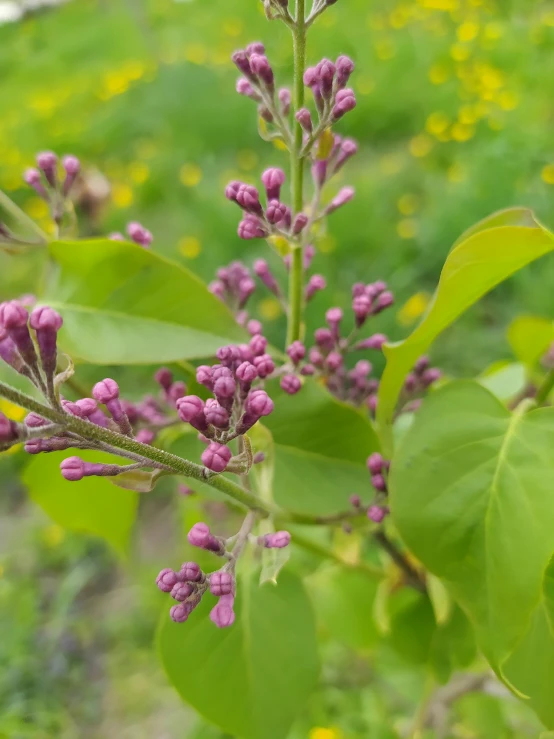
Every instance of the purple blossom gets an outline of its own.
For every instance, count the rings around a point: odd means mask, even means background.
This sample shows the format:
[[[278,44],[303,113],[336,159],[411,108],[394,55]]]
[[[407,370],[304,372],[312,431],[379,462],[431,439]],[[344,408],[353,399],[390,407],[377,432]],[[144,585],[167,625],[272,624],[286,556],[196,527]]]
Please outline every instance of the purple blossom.
[[[213,441],[203,452],[201,456],[202,462],[207,468],[217,473],[223,472],[231,459],[232,455],[231,450],[226,446]]]
[[[266,190],[268,201],[275,200],[279,200],[281,188],[285,181],[285,174],[283,170],[279,168],[273,167],[272,168],[266,169],[261,176],[262,182]]]
[[[210,576],[210,584],[209,586],[211,594],[217,597],[228,595],[233,593],[235,585],[234,578],[230,572],[220,570],[213,572]]]
[[[299,378],[295,375],[291,374],[285,374],[281,379],[280,386],[283,391],[290,395],[293,395],[300,391],[301,387],[301,382]]]
[[[161,591],[163,592],[170,593],[173,588],[180,580],[180,576],[170,568],[164,568],[158,575],[156,579],[156,584]]]

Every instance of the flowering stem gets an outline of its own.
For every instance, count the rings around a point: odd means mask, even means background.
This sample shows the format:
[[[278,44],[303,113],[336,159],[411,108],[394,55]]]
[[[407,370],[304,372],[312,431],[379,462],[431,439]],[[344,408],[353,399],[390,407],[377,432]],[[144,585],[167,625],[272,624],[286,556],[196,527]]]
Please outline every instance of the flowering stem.
[[[303,249],[301,240],[292,248],[289,284],[289,309],[287,339],[287,345],[301,338],[301,330],[303,303]],[[296,20],[293,30],[294,78],[294,116],[304,104],[304,84],[303,80],[306,60],[306,39],[305,0],[296,0]],[[292,201],[294,214],[301,212],[303,207],[304,160],[301,154],[303,143],[303,130],[299,123],[294,119],[294,144],[291,151],[291,167]]]

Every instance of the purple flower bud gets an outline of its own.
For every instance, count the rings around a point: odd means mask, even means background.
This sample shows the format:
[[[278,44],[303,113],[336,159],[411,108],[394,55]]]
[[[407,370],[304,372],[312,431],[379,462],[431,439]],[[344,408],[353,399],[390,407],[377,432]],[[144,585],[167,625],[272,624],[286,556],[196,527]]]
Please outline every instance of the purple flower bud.
[[[311,113],[308,108],[302,108],[297,111],[295,118],[305,132],[311,134],[313,130],[313,125]]]
[[[334,351],[329,353],[329,354],[325,360],[325,365],[329,370],[334,371],[338,370],[342,366],[343,362],[343,357],[338,351]]]
[[[245,240],[250,240],[258,238],[264,238],[269,234],[263,226],[260,220],[252,216],[246,216],[239,224],[237,233],[239,237]]]
[[[376,475],[380,474],[384,468],[385,464],[385,460],[380,453],[375,452],[368,457],[367,462],[367,467],[372,475]]]
[[[61,404],[64,411],[69,414],[79,418],[84,418],[84,413],[80,406],[76,403],[65,399],[61,399]]]
[[[287,547],[290,543],[291,539],[291,534],[287,531],[279,531],[272,534],[266,534],[263,538],[263,546],[266,548],[275,548],[279,549]]]
[[[326,211],[327,215],[332,213],[353,199],[355,192],[354,188],[350,187],[343,187],[336,196],[327,207]]]
[[[108,236],[109,241],[110,240],[121,241],[126,241],[126,239],[122,233],[118,232],[111,232]]]
[[[329,99],[332,92],[336,69],[334,63],[327,59],[323,59],[317,66],[317,71],[318,79],[323,97]]]
[[[326,328],[318,328],[314,333],[314,337],[317,344],[320,348],[327,350],[331,349],[334,345],[335,340],[334,335],[332,331]]]
[[[188,618],[191,611],[187,604],[181,602],[180,604],[172,606],[170,610],[170,617],[173,621],[177,623],[181,623],[185,622]]]
[[[303,213],[300,213],[296,215],[293,223],[292,228],[293,235],[297,235],[301,233],[307,225],[309,221],[309,219],[307,215]]]
[[[281,203],[277,200],[271,200],[267,205],[265,212],[265,216],[268,222],[274,225],[285,222],[290,216],[290,211],[284,203]]]
[[[248,55],[257,54],[265,54],[265,45],[261,42],[252,42],[247,46],[246,51]]]
[[[206,422],[220,429],[226,429],[229,425],[229,415],[226,409],[219,404],[217,400],[213,399],[207,399],[204,412]]]
[[[425,356],[421,356],[416,362],[414,366],[414,370],[417,374],[421,374],[430,367],[430,362],[429,357]]]
[[[386,335],[382,334],[375,334],[356,344],[355,349],[357,350],[368,349],[381,350],[383,346],[387,341]]]
[[[237,67],[241,73],[247,77],[250,81],[254,78],[248,57],[249,56],[247,52],[243,50],[238,50],[232,54],[231,58],[233,62]]]
[[[214,383],[219,379],[224,377],[229,378],[233,378],[233,373],[229,366],[217,365],[212,366],[212,380]],[[235,347],[230,346],[220,348],[221,355],[226,357],[226,362],[230,364],[234,363],[237,357],[234,351]],[[229,354],[223,354],[223,349],[231,351]]]
[[[256,334],[250,341],[249,345],[251,349],[255,355],[260,355],[264,354],[268,343],[266,338],[260,334]]]
[[[293,395],[300,391],[302,385],[300,379],[295,375],[291,374],[287,374],[282,377],[280,384],[281,389],[289,395]]]
[[[246,385],[250,386],[253,381],[258,377],[258,371],[252,363],[245,361],[239,365],[236,371],[236,376],[239,381],[242,385]]]
[[[326,312],[326,320],[328,324],[335,335],[338,326],[343,318],[343,311],[337,307],[333,307]]]
[[[236,391],[236,383],[232,377],[221,377],[214,382],[214,389],[213,391],[217,398],[221,398],[228,399],[233,397]]]
[[[279,168],[274,167],[266,169],[261,176],[262,182],[266,190],[268,200],[279,200],[281,188],[285,181],[285,174],[283,170]]]
[[[306,376],[313,376],[315,373],[315,367],[311,364],[305,364],[301,369],[300,371],[301,375]]]
[[[264,462],[266,458],[266,456],[264,452],[258,452],[254,455],[253,460],[253,464],[259,464]]]
[[[62,160],[62,165],[66,175],[62,188],[63,194],[67,196],[76,178],[80,171],[81,165],[79,159],[72,155],[65,155]]]
[[[257,370],[259,377],[263,379],[272,374],[275,369],[275,365],[270,355],[268,354],[263,354],[263,355],[254,357],[253,362],[254,365]]]
[[[187,537],[190,544],[200,548],[206,548],[212,536],[209,526],[202,522],[195,523],[190,530]]]
[[[42,363],[45,373],[51,377],[55,373],[57,360],[57,333],[60,329],[63,323],[63,319],[58,313],[48,306],[43,306],[35,308],[31,314],[29,322],[31,327],[35,330]]]
[[[64,478],[69,481],[80,481],[85,475],[85,463],[79,457],[73,456],[63,460],[60,465],[61,473]]]
[[[201,456],[202,462],[207,468],[217,473],[223,472],[227,466],[232,456],[231,450],[226,446],[213,441],[203,452]]]
[[[249,59],[251,71],[258,76],[265,85],[271,90],[273,89],[274,81],[274,76],[273,71],[266,56],[264,54],[252,53]]]
[[[382,492],[386,492],[387,488],[386,480],[382,474],[374,474],[371,478],[371,482],[374,488],[378,491]]]
[[[225,193],[226,198],[234,202],[237,202],[237,194],[243,183],[237,180],[232,181],[226,186]]]
[[[176,403],[177,410],[179,417],[183,422],[191,424],[195,428],[200,431],[206,431],[206,422],[204,416],[204,402],[197,396],[193,395],[189,395],[179,399]]]
[[[165,367],[162,367],[155,372],[154,378],[156,382],[160,385],[165,392],[168,392],[172,384],[173,380],[173,376],[171,370]]]
[[[355,67],[354,62],[348,57],[344,55],[340,55],[336,61],[337,84],[340,89],[344,88],[348,81]]]
[[[302,342],[299,341],[295,341],[287,348],[286,352],[294,364],[298,364],[301,360],[305,358],[306,354],[306,348]]]
[[[322,354],[318,349],[312,348],[309,353],[309,358],[311,363],[317,367],[323,367],[324,358]]]
[[[238,287],[239,306],[242,308],[256,289],[256,284],[252,278],[246,277],[241,280]]]
[[[161,570],[156,579],[156,585],[162,592],[169,593],[173,588],[179,581],[179,575],[170,568],[166,568]]]
[[[48,421],[37,414],[32,412],[25,417],[24,421],[25,425],[29,428],[36,428],[48,425]]]
[[[24,447],[25,452],[29,454],[37,454],[45,451],[43,447],[43,439],[30,439],[25,442]],[[2,422],[0,419],[0,440],[2,440]]]
[[[278,96],[281,106],[281,112],[283,116],[288,116],[290,111],[291,99],[291,91],[287,88],[281,88],[279,91]]]
[[[274,408],[273,402],[264,390],[256,390],[250,394],[247,400],[247,411],[258,417],[263,417],[271,414]]]
[[[327,161],[325,160],[317,159],[312,166],[312,177],[316,186],[320,188],[322,187],[326,180],[327,174]]]
[[[369,519],[375,523],[379,524],[383,521],[387,514],[387,508],[375,505],[372,505],[368,510],[367,515]]]
[[[361,327],[371,312],[372,304],[370,298],[364,294],[358,296],[353,299],[352,308],[354,312],[356,320],[356,326]]]
[[[129,236],[134,242],[143,247],[147,248],[151,245],[153,238],[152,234],[138,222],[130,222],[127,226],[127,232]]]
[[[13,300],[0,304],[0,325],[9,331],[15,329],[23,328],[27,326],[29,315],[23,305],[18,300]]]
[[[356,107],[356,99],[353,90],[349,89],[342,89],[337,93],[334,106],[332,110],[332,118],[336,121],[352,110]]]
[[[106,404],[111,401],[119,398],[119,386],[113,379],[107,378],[106,379],[97,383],[93,388],[92,394],[98,403]]]
[[[304,71],[303,81],[305,86],[310,87],[314,85],[319,83],[318,71],[316,67],[309,67]]]
[[[203,578],[203,574],[201,569],[197,563],[193,562],[186,562],[182,564],[179,574],[180,579],[186,582],[200,582]]]
[[[211,391],[213,389],[212,374],[212,368],[206,365],[202,365],[197,368],[196,373],[196,379],[199,384],[203,385]]]
[[[137,432],[135,437],[136,441],[144,444],[151,445],[155,439],[156,435],[155,432],[149,429],[142,429]]]
[[[310,300],[316,293],[326,288],[326,282],[325,278],[321,275],[315,273],[310,279],[307,285],[306,290],[306,300]]]
[[[337,172],[342,168],[346,161],[356,154],[358,150],[358,146],[356,142],[352,139],[345,139],[341,145],[340,151],[337,157],[335,164],[334,171]]]
[[[391,306],[394,302],[394,297],[391,291],[385,291],[378,296],[376,305],[374,308],[374,313],[378,313],[387,308]]]
[[[210,620],[219,628],[224,628],[232,625],[235,620],[235,615],[233,608],[234,596],[230,595],[226,595],[221,597],[217,605],[210,611]]]
[[[359,508],[361,505],[361,499],[359,495],[353,494],[355,495],[350,496],[349,503],[355,508]]]
[[[52,152],[44,152],[37,155],[37,164],[39,168],[44,174],[47,180],[52,187],[56,187],[56,172],[58,157]]]
[[[245,184],[241,184],[236,193],[236,201],[240,207],[248,213],[251,213],[260,216],[263,214],[263,209],[260,202],[258,190],[253,186]]]
[[[258,108],[258,115],[263,118],[263,119],[269,123],[272,123],[274,119],[273,115],[269,109],[264,105],[259,105]]]
[[[211,594],[217,597],[228,595],[233,593],[235,585],[234,578],[230,572],[220,570],[212,573],[209,579],[209,586]]]
[[[171,597],[180,602],[184,601],[192,595],[194,591],[194,587],[190,583],[180,582],[176,582],[171,591]]]
[[[437,368],[431,368],[424,371],[422,378],[423,386],[428,387],[437,381],[442,377],[442,372]]]
[[[252,336],[258,335],[262,333],[263,329],[262,323],[254,319],[249,320],[246,327],[249,334]]]
[[[5,443],[13,441],[17,439],[19,434],[18,435],[17,424],[9,419],[2,413],[0,413],[0,443]]]
[[[44,199],[48,201],[48,194],[43,184],[42,184],[40,172],[36,169],[30,168],[25,171],[23,178],[26,184],[33,188],[38,195]]]
[[[250,98],[257,102],[261,102],[262,98],[254,89],[246,77],[242,77],[237,80],[236,89],[237,93]]]
[[[281,293],[279,286],[275,277],[272,273],[267,262],[262,259],[254,261],[254,271],[267,288],[276,295],[280,297]]]

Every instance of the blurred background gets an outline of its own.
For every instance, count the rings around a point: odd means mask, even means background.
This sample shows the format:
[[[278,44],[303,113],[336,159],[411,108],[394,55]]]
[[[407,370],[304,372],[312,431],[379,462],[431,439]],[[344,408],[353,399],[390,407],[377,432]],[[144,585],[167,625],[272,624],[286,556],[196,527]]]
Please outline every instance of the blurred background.
[[[251,40],[263,40],[281,86],[291,81],[291,46],[287,28],[267,23],[259,0],[73,0],[62,4],[0,1],[0,186],[33,218],[48,229],[46,205],[22,184],[22,172],[44,148],[81,157],[89,183],[80,200],[84,235],[99,235],[124,228],[127,221],[138,220],[154,233],[154,248],[210,280],[218,266],[238,257],[250,263],[266,246],[238,240],[238,210],[222,196],[226,182],[238,178],[255,184],[263,167],[287,164],[282,151],[258,139],[254,104],[233,91],[237,74],[228,57]],[[385,313],[378,328],[396,340],[406,335],[424,312],[450,246],[466,228],[495,210],[516,204],[532,207],[547,226],[554,227],[554,2],[535,0],[340,0],[323,15],[309,36],[308,62],[347,53],[358,65],[352,80],[359,107],[339,125],[340,132],[360,141],[360,153],[342,173],[341,183],[356,186],[356,199],[334,216],[320,239],[314,268],[329,277],[329,290],[310,305],[309,324],[316,327],[328,304],[348,305],[352,281],[386,279],[396,296],[396,309]],[[26,461],[15,455],[1,461],[0,551],[0,737],[40,739],[44,737],[217,738],[222,734],[197,722],[167,685],[151,646],[160,604],[151,579],[181,538],[184,525],[197,503],[162,495],[144,505],[132,557],[120,563],[98,540],[66,533],[26,500],[15,478]],[[511,319],[522,312],[551,317],[554,261],[543,259],[488,296],[439,340],[432,360],[457,377],[481,371],[492,362],[510,357],[505,332]],[[313,739],[390,738],[394,733],[369,733],[363,717],[376,709],[364,688],[374,680],[376,667],[329,643],[323,685],[293,736]],[[516,707],[489,700],[485,708],[470,700],[461,706],[461,737],[536,737],[534,721]],[[0,257],[0,298],[5,299],[37,288],[37,271],[32,259]],[[395,650],[386,651],[378,658],[394,662],[394,685],[380,686],[401,705],[421,677],[416,670],[396,664]],[[275,341],[285,324],[278,301],[261,295],[256,310]]]

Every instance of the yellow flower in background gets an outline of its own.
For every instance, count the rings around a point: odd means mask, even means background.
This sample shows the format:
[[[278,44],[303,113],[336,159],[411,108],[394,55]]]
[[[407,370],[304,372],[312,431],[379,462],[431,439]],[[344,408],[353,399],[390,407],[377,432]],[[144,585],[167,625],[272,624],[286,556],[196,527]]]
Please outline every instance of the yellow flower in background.
[[[428,136],[424,134],[421,134],[411,139],[409,146],[410,153],[413,157],[420,158],[427,156],[433,148],[433,140]]]
[[[454,44],[450,50],[450,55],[453,60],[458,62],[462,62],[467,60],[470,56],[470,49],[462,44]]]
[[[204,65],[207,60],[207,50],[205,46],[199,43],[193,43],[195,44],[190,44],[185,47],[184,56],[185,59],[190,62],[197,65]]]
[[[472,126],[467,126],[460,123],[453,124],[451,131],[451,137],[453,140],[461,143],[467,141],[473,137],[475,133],[475,128]]]
[[[310,730],[309,735],[308,734],[309,739],[343,739],[343,734],[341,730],[335,727],[326,728],[320,727],[315,727]]]
[[[428,75],[430,80],[433,84],[438,85],[445,83],[449,78],[449,71],[446,65],[440,64],[434,64],[430,69]]]
[[[238,18],[226,19],[228,20],[223,21],[222,28],[224,33],[228,36],[234,38],[240,35],[243,29],[244,25],[242,21]]]
[[[400,172],[402,168],[402,160],[400,156],[396,154],[389,154],[384,156],[380,159],[379,166],[381,172],[385,175],[392,175],[396,174]]]
[[[254,169],[257,165],[259,161],[258,154],[252,150],[245,149],[241,150],[237,153],[237,162],[240,169],[248,171]]]
[[[469,42],[475,39],[479,32],[479,24],[473,21],[466,21],[459,26],[457,30],[457,36],[460,42]]]
[[[122,209],[128,208],[133,203],[133,193],[131,187],[123,183],[114,183],[112,186],[112,201],[115,207]]]
[[[149,178],[150,172],[149,166],[142,162],[137,161],[130,164],[128,168],[129,175],[133,181],[137,184],[142,184]]]
[[[397,206],[398,210],[402,215],[409,216],[414,214],[417,210],[419,206],[420,201],[417,195],[408,193],[400,197],[397,202]]]
[[[197,164],[191,163],[187,163],[182,166],[180,170],[179,176],[181,183],[187,187],[194,187],[198,185],[202,178],[203,174],[201,168]]]
[[[413,219],[406,218],[401,220],[397,225],[397,232],[401,239],[410,239],[414,238],[417,234],[418,230],[418,226],[417,222]]]
[[[24,206],[25,212],[33,219],[41,219],[47,217],[49,214],[49,206],[45,201],[38,197],[30,197],[26,202]]]
[[[437,111],[432,113],[428,118],[425,125],[426,131],[436,137],[445,132],[451,122],[447,114],[441,111]]]
[[[431,299],[431,295],[426,292],[418,292],[409,298],[397,313],[397,319],[399,324],[403,326],[410,326],[423,315],[427,308]]]
[[[187,236],[189,237],[184,237],[179,241],[178,248],[180,253],[185,257],[189,259],[194,259],[198,257],[202,250],[201,243],[199,239],[193,236]]]
[[[547,184],[554,185],[554,164],[548,164],[542,169],[541,176],[542,180]]]
[[[375,88],[375,83],[373,79],[368,75],[359,75],[356,81],[356,89],[359,93],[363,95],[367,95],[371,93]]]
[[[465,105],[459,109],[458,114],[458,120],[460,124],[467,126],[473,125],[477,122],[478,118],[477,110],[475,106]]]
[[[337,247],[337,243],[336,238],[329,234],[326,234],[319,239],[318,244],[318,248],[321,253],[330,253],[334,251]]]
[[[459,9],[460,5],[459,0],[418,0],[419,4],[424,8],[432,10],[443,11],[455,11]]]
[[[465,168],[459,163],[454,163],[447,171],[447,178],[449,182],[454,183],[458,183],[462,182],[466,179],[467,175]]]
[[[392,58],[396,55],[396,49],[394,44],[389,40],[384,40],[376,43],[375,48],[376,54],[379,59],[384,61],[388,60]]]
[[[516,93],[509,91],[504,91],[499,94],[497,101],[500,107],[504,110],[509,111],[513,110],[518,107],[519,103],[519,99]]]
[[[504,34],[504,29],[501,23],[497,22],[490,22],[485,25],[484,31],[484,35],[485,39],[491,41],[500,39]]]
[[[282,311],[282,307],[278,300],[272,297],[268,297],[259,302],[259,312],[262,318],[269,321],[275,320],[281,315]]]

